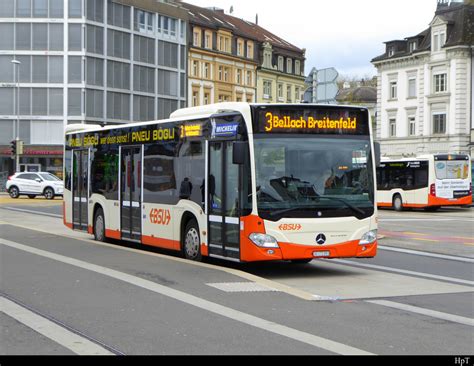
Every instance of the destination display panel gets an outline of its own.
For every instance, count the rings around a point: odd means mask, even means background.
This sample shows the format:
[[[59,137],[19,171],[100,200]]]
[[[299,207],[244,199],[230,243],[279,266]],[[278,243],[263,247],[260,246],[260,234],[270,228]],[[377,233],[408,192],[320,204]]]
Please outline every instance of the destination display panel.
[[[331,135],[369,135],[369,119],[367,110],[358,108],[351,108],[332,106],[323,107],[315,106],[301,107],[301,105],[293,106],[260,106],[254,107],[254,132],[264,134],[308,134]]]

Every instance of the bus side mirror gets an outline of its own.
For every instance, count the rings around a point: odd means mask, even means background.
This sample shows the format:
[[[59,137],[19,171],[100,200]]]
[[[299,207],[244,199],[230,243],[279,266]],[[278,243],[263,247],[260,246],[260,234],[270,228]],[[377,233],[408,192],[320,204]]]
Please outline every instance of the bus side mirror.
[[[233,145],[233,164],[239,165],[243,165],[248,159],[248,143],[239,141],[240,142],[234,142]]]
[[[376,142],[374,142],[374,147],[375,161],[376,167],[379,167],[381,163],[381,148],[380,143]]]

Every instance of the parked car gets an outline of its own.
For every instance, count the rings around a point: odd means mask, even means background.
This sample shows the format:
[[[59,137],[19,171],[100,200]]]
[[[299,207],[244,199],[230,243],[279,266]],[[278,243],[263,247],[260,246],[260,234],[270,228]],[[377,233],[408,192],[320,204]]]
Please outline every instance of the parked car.
[[[6,190],[10,195],[10,197],[15,199],[22,195],[26,195],[33,200],[37,196],[43,196],[47,199],[53,200],[57,196],[62,196],[63,194],[64,186],[63,181],[51,173],[43,172],[36,173],[26,172],[24,173],[17,173],[9,177],[6,184]]]

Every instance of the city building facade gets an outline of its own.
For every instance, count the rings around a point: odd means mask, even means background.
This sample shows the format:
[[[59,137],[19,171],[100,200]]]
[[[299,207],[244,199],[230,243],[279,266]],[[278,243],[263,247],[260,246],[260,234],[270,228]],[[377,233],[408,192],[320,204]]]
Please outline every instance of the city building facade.
[[[232,16],[217,8],[204,8],[182,3],[189,11],[190,30],[188,36],[189,40],[188,91],[188,104],[192,106],[224,101],[242,101],[264,103],[293,103],[300,102],[305,89],[304,77],[305,50],[297,47],[277,36],[255,23]]]
[[[188,10],[189,23],[188,42],[188,106],[197,106],[229,101],[246,102],[256,102],[256,75],[257,63],[256,42],[240,28],[241,20],[225,14],[222,9],[214,8],[204,8],[185,3],[180,4]]]
[[[297,47],[274,35],[260,27],[255,26],[259,28],[256,32],[259,38],[260,48],[260,64],[257,73],[258,103],[298,103],[302,101],[305,90],[305,50]]]
[[[371,61],[378,70],[377,104],[377,139],[381,142],[382,154],[388,157],[409,157],[427,153],[442,153],[453,152],[470,153],[473,103],[472,95],[474,26],[474,5],[461,1],[439,0],[434,18],[427,29],[417,35],[400,40],[386,42],[386,52]]]
[[[138,0],[3,0],[0,9],[0,136],[0,175],[12,174],[14,167],[9,148],[10,141],[18,137],[25,142],[25,150],[20,162],[22,169],[48,171],[61,176],[63,161],[63,131],[66,124],[87,123],[104,125],[167,118],[171,112],[186,105],[187,25],[187,13],[174,1]]]
[[[255,41],[255,56],[258,63],[256,79],[256,86],[257,90],[256,99],[256,103],[297,103],[302,101],[305,88],[305,49],[301,49],[269,31],[258,24],[258,14],[255,23],[235,18],[235,22],[240,30]]]

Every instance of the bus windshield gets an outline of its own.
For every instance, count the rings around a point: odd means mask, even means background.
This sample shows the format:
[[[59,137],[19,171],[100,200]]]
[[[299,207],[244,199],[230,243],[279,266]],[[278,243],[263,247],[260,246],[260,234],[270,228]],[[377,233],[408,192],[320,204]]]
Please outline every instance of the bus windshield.
[[[354,216],[361,220],[374,214],[374,183],[370,141],[368,137],[323,137],[314,135],[298,136],[271,136],[255,135],[255,146],[258,210],[261,217],[275,222],[283,218],[321,218]]]

